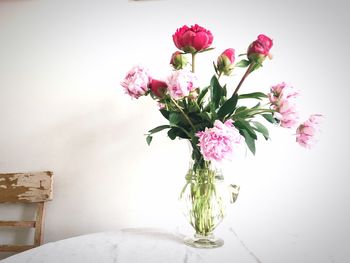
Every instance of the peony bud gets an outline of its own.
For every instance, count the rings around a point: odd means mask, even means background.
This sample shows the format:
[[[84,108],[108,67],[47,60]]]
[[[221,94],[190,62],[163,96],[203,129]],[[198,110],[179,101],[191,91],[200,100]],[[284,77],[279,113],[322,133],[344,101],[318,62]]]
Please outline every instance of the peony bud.
[[[170,63],[173,67],[175,70],[179,70],[184,68],[187,63],[187,59],[186,58],[181,52],[177,51],[173,53],[171,58]]]
[[[153,78],[150,84],[150,88],[153,94],[158,97],[161,98],[163,97],[167,89],[167,84],[163,81],[158,80],[154,79]]]
[[[212,43],[213,37],[210,31],[196,24],[190,27],[185,25],[177,30],[173,35],[173,40],[176,47],[183,51],[187,53],[195,53],[207,49]]]
[[[258,62],[261,64],[267,56],[272,56],[268,53],[273,45],[273,41],[268,37],[266,35],[260,34],[257,39],[253,42],[252,42],[248,48],[247,55],[249,60],[252,61]]]
[[[228,76],[232,73],[234,65],[235,57],[235,50],[231,48],[227,49],[218,57],[217,62],[217,70],[221,75],[222,73],[227,76]]]

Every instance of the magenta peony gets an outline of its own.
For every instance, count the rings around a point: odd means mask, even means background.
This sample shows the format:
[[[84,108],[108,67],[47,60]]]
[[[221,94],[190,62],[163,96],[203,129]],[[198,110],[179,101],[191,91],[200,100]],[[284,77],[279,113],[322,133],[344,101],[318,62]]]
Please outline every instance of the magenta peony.
[[[190,27],[186,25],[176,30],[176,31],[173,35],[173,40],[175,45],[178,49],[182,50],[187,53],[193,53],[207,49],[212,43],[213,37],[210,31],[196,24]]]
[[[158,97],[161,98],[163,97],[167,89],[167,84],[163,81],[158,80],[154,79],[153,78],[150,84],[150,88],[153,94]]]
[[[254,60],[263,59],[270,54],[268,53],[273,45],[273,41],[268,37],[266,35],[260,34],[256,40],[250,44],[247,51],[247,55],[250,60]]]

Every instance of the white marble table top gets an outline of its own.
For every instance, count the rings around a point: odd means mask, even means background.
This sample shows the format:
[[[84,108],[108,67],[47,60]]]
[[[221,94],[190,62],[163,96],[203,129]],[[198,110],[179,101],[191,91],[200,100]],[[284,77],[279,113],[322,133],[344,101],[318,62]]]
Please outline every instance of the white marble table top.
[[[92,262],[115,263],[175,263],[179,262],[184,263],[231,263],[235,262],[244,263],[255,263],[260,261],[255,256],[246,249],[238,239],[232,229],[228,229],[220,232],[220,236],[226,241],[223,247],[211,249],[200,249],[189,247],[183,244],[183,237],[181,234],[157,229],[125,229],[120,231],[110,232],[104,232],[80,236],[54,242],[48,243],[42,246],[12,256],[0,261],[2,263],[38,263],[43,262],[55,263],[82,262],[87,263]]]

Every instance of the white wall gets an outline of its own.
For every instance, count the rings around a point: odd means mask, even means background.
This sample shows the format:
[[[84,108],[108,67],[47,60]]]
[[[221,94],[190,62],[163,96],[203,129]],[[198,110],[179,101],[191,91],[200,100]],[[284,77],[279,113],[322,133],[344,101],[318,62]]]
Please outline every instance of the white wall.
[[[295,144],[292,132],[271,127],[273,139],[269,143],[259,140],[256,156],[238,156],[225,170],[228,181],[241,184],[241,195],[222,227],[232,226],[244,242],[262,262],[345,262],[350,231],[348,225],[350,218],[348,148],[349,111],[347,99],[350,94],[346,76],[348,67],[349,21],[346,17],[346,1],[242,1],[148,1],[141,3],[101,0],[0,0],[0,172],[20,171],[53,170],[55,174],[55,195],[47,210],[45,238],[47,242],[82,234],[128,227],[162,227],[171,229],[183,224],[184,220],[176,207],[178,197],[187,165],[187,145],[183,142],[172,142],[163,135],[155,137],[151,147],[147,147],[143,133],[164,122],[150,98],[130,99],[118,85],[129,68],[140,62],[148,66],[156,78],[164,78],[170,71],[168,64],[171,52],[175,51],[171,36],[177,28],[185,24],[199,23],[213,31],[215,50],[198,57],[198,72],[205,84],[212,76],[211,63],[225,48],[234,47],[238,53],[245,53],[248,44],[261,32],[274,38],[273,60],[265,63],[264,68],[255,73],[247,80],[242,89],[267,91],[272,84],[285,81],[301,91],[299,106],[303,119],[312,113],[323,113],[325,118],[321,140],[315,149],[308,151]],[[9,218],[22,214],[11,205],[0,209],[1,216]],[[228,81],[233,88],[243,71],[236,70],[237,76]],[[6,232],[0,232],[0,241],[9,238]]]

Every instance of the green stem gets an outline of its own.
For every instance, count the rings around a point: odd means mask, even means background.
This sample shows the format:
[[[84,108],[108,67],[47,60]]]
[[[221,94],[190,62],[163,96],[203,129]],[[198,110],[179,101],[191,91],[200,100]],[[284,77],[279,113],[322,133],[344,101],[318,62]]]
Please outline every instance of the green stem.
[[[252,62],[247,69],[244,75],[240,81],[233,94],[234,95],[238,93],[238,91],[246,78],[251,72],[252,68],[255,66],[255,62]]]
[[[190,119],[185,113],[182,109],[172,97],[171,100],[181,113],[187,121],[192,128],[194,132],[195,130],[195,128],[191,120]]]
[[[195,57],[196,53],[192,53],[192,72],[195,73]]]

